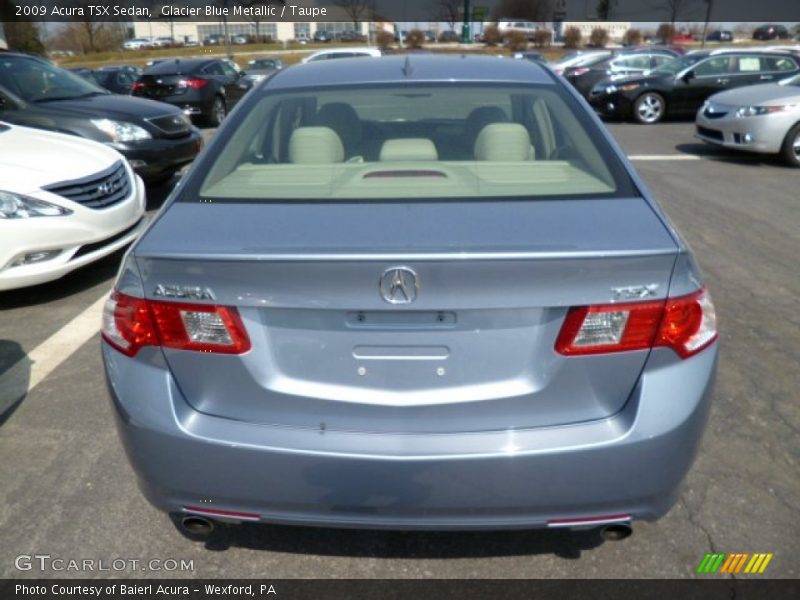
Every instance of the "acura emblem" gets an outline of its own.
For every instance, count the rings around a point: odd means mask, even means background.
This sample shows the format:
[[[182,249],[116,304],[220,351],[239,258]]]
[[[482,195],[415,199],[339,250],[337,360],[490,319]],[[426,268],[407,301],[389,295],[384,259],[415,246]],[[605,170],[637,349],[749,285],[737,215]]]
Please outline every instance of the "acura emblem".
[[[417,278],[415,272],[407,267],[393,267],[386,270],[382,275],[380,281],[380,293],[382,298],[387,302],[393,304],[407,304],[413,302],[416,298],[418,290]]]

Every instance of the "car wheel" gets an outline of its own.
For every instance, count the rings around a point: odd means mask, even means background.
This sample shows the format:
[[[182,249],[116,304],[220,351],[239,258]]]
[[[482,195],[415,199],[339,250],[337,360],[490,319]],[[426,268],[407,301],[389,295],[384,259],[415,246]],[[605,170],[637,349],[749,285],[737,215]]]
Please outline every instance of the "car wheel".
[[[792,166],[796,167],[800,167],[800,123],[798,123],[788,133],[784,141],[782,151],[782,155],[785,161]]]
[[[664,98],[659,94],[652,92],[646,92],[637,98],[633,106],[633,117],[638,123],[645,124],[653,124],[661,121],[665,114],[666,110],[666,104]]]
[[[215,96],[207,120],[209,125],[215,127],[219,126],[226,116],[227,112],[225,103],[223,98],[219,96]]]

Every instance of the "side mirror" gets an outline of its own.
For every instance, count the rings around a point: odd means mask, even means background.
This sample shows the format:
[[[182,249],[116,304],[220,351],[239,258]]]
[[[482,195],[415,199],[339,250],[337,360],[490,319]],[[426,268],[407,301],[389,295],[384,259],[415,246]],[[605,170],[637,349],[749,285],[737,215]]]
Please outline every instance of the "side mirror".
[[[683,82],[688,84],[690,81],[696,77],[694,70],[690,70],[683,74],[684,75],[680,78]]]

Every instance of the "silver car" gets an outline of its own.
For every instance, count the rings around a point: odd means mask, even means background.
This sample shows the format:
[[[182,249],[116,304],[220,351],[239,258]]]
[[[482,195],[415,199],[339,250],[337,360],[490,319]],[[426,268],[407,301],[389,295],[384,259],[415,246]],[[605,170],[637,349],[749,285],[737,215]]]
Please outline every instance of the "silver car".
[[[603,527],[608,537],[625,537],[634,519],[655,520],[670,509],[696,453],[706,424],[718,352],[714,308],[693,256],[604,127],[563,80],[534,62],[414,54],[363,61],[327,61],[286,68],[253,89],[232,114],[125,260],[104,312],[102,355],[122,439],[146,497],[193,533],[207,533],[216,521],[247,521],[359,528],[470,529]]]
[[[800,167],[800,74],[781,82],[744,87],[723,92],[710,97],[698,112],[696,119],[696,137],[709,143],[735,149],[759,153],[778,154],[790,165]]]

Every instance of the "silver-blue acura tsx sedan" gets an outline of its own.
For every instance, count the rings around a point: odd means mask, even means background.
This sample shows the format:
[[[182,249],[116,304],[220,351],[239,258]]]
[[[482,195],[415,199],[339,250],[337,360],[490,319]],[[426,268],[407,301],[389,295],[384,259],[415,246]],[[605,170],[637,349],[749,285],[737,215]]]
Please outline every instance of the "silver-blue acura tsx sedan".
[[[718,352],[714,307],[692,254],[588,105],[548,69],[530,61],[415,55],[313,63],[281,70],[247,95],[177,187],[154,222],[128,253],[104,312],[102,355],[121,437],[146,498],[196,533],[209,531],[215,521],[248,521],[358,528],[469,529],[602,526],[621,538],[635,519],[655,520],[670,510],[698,448],[707,417]]]

